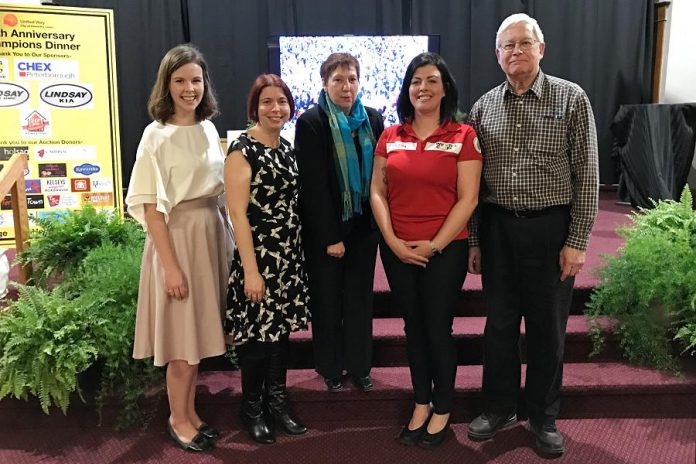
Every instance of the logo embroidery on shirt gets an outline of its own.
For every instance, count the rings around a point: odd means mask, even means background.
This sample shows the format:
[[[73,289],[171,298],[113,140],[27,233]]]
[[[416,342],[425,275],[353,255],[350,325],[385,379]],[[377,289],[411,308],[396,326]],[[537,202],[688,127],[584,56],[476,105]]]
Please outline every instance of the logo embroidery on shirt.
[[[478,137],[475,137],[474,140],[474,147],[479,154],[483,153],[482,152],[480,144]]]
[[[433,142],[428,142],[425,146],[424,151],[440,151],[445,152],[454,153],[458,154],[461,150],[462,147],[462,143]]]
[[[415,151],[417,148],[417,142],[410,142],[396,141],[394,142],[388,142],[386,145],[387,153],[398,150],[404,150]]]

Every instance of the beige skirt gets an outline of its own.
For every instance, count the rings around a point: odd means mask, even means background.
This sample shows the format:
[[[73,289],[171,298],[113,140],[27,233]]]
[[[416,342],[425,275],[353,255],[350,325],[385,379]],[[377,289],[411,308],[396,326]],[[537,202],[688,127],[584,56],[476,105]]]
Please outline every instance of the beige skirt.
[[[226,253],[225,227],[215,198],[203,198],[180,203],[170,213],[168,225],[169,233],[175,256],[187,280],[189,293],[188,298],[181,301],[167,295],[164,283],[163,270],[153,243],[148,235],[145,242],[141,270],[133,356],[137,359],[153,357],[155,366],[162,366],[173,360],[183,360],[192,365],[198,364],[201,359],[223,354],[225,350],[222,323],[222,313],[226,299],[228,272]]]

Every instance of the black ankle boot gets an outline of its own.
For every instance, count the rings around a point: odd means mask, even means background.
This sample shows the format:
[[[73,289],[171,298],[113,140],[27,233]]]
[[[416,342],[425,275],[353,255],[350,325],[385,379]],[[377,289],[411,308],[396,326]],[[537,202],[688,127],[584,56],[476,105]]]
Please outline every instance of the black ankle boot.
[[[273,418],[276,426],[280,428],[289,435],[300,435],[307,432],[307,427],[300,423],[290,415],[286,385],[288,340],[285,336],[281,341],[272,343],[269,351],[268,366],[265,379],[267,401],[267,405],[269,412]]]
[[[275,443],[275,436],[264,412],[262,395],[264,378],[266,367],[262,346],[259,346],[258,342],[251,342],[245,345],[241,345],[239,351],[239,363],[242,375],[242,400],[240,410],[240,417],[243,425],[253,440],[262,444]]]

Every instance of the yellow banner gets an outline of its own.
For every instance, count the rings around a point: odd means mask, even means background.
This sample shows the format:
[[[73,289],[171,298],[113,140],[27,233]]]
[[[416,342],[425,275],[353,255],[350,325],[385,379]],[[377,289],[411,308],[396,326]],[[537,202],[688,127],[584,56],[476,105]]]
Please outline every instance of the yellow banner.
[[[34,216],[42,216],[80,207],[88,202],[98,208],[112,208],[123,214],[113,20],[112,10],[44,6],[28,7],[0,5],[0,171],[14,153],[26,153],[30,165],[25,173],[28,212]],[[0,244],[14,239],[13,219],[9,196],[0,203]]]

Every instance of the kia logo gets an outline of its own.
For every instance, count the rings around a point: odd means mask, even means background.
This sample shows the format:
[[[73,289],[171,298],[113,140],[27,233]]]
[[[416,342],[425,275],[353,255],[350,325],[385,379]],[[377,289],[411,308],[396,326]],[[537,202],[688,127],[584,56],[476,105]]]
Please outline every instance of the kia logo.
[[[93,97],[91,91],[84,87],[78,85],[68,84],[58,84],[45,87],[40,94],[40,98],[46,103],[52,106],[67,108],[73,108],[83,106],[89,103]]]
[[[13,83],[0,82],[0,107],[5,107],[16,106],[21,104],[28,100],[29,96],[28,90],[21,86]]]

